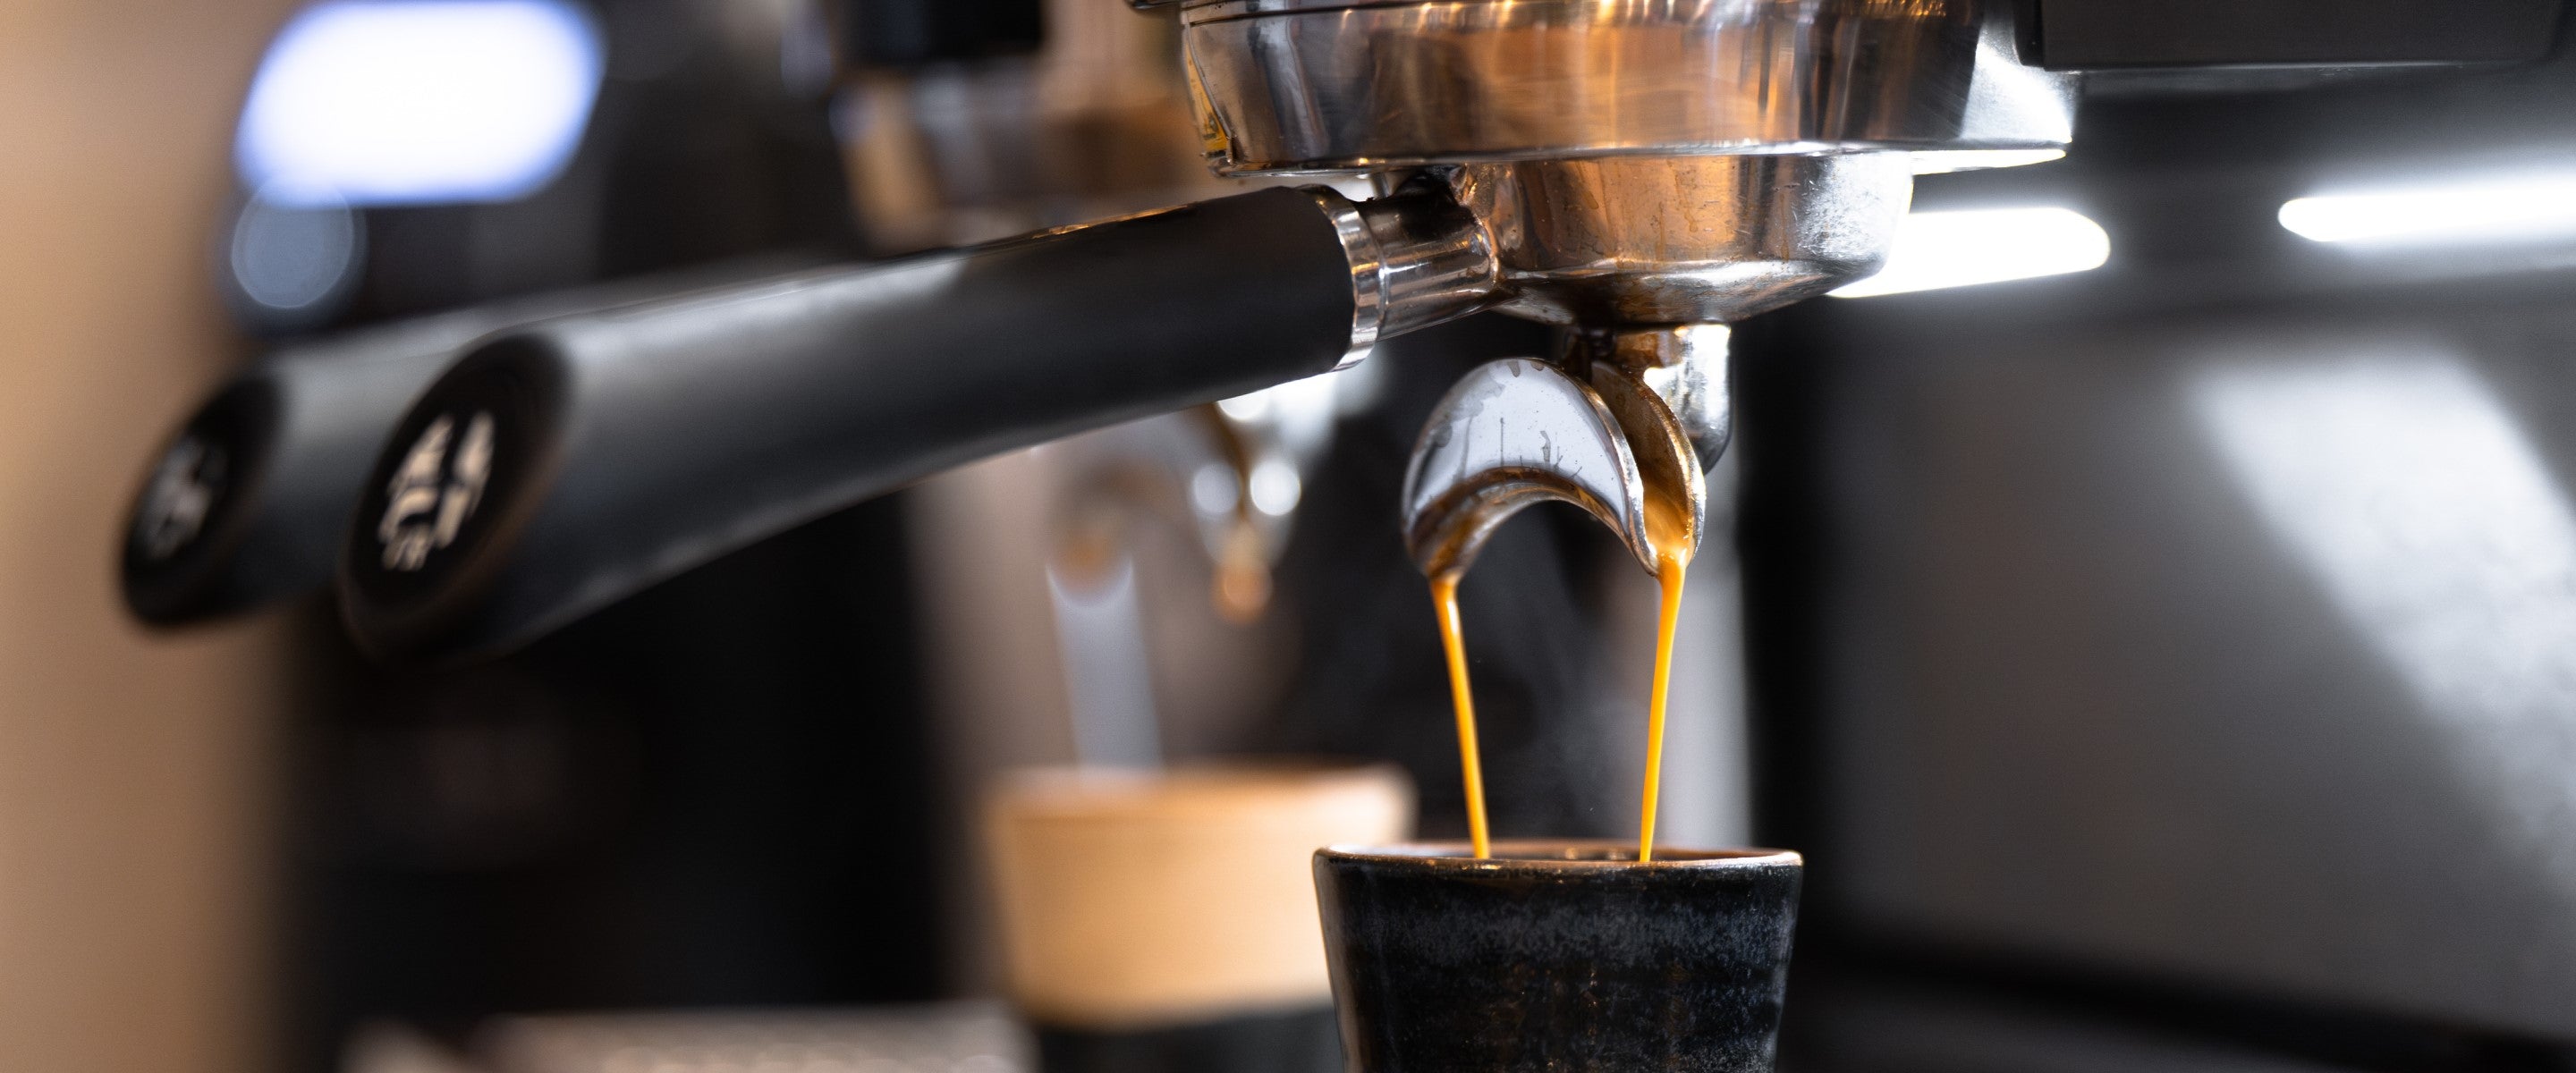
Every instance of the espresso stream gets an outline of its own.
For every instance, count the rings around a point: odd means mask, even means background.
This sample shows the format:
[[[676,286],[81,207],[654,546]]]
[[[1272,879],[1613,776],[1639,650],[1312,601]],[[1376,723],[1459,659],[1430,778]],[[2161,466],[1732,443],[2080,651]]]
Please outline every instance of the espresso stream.
[[[1688,562],[1694,550],[1692,520],[1686,495],[1647,474],[1646,535],[1656,558],[1655,571],[1661,598],[1652,685],[1639,830],[1639,861],[1652,860],[1674,643]],[[1450,571],[1431,578],[1431,589],[1439,620],[1452,690],[1472,849],[1478,859],[1490,858],[1490,842],[1472,693],[1456,591],[1464,571]]]
[[[1467,816],[1474,855],[1480,859],[1490,857],[1490,843],[1472,696],[1456,589],[1463,572],[1452,571],[1432,578],[1431,586],[1440,624],[1452,692],[1464,783]]]

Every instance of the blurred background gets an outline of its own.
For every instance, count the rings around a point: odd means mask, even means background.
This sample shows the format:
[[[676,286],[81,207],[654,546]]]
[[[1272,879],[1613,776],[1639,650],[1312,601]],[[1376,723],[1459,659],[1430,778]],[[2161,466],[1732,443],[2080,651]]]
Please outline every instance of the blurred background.
[[[509,323],[717,282],[1000,237],[1247,189],[1205,170],[1173,22],[1110,0],[324,0],[0,1],[0,323],[9,341],[0,425],[0,1056],[11,1069],[348,1071],[1020,1068],[1032,1057],[995,996],[1003,970],[975,843],[977,794],[1006,769],[1330,754],[1396,762],[1412,777],[1425,836],[1465,830],[1437,635],[1395,521],[1401,472],[1426,413],[1466,368],[1555,347],[1545,326],[1483,315],[1396,340],[1353,370],[988,461],[823,519],[665,583],[507,658],[443,672],[379,668],[349,646],[326,593],[157,628],[128,615],[115,567],[222,479],[220,460],[163,454],[206,394],[245,371],[447,352]],[[1692,568],[1665,795],[1667,842],[1799,848],[1812,864],[1782,1066],[1813,1070],[2576,1069],[2576,385],[2576,70],[2556,3],[2480,3],[2421,23],[2519,28],[2440,64],[2261,53],[2089,74],[2073,150],[2032,167],[1928,176],[1884,274],[1736,329],[1739,446],[1710,478],[1715,539]],[[1621,838],[1632,832],[1655,589],[1611,536],[1574,511],[1543,507],[1501,531],[1464,589],[1498,833]]]
[[[120,610],[99,535],[119,531],[135,477],[134,464],[207,385],[250,352],[219,300],[208,244],[235,186],[228,146],[250,75],[290,4],[11,4],[0,15],[12,164],[6,169],[5,318],[9,327],[6,510],[4,693],[5,894],[0,894],[2,1048],[26,1068],[256,1068],[269,1054],[270,911],[288,647],[276,622],[250,624],[176,642],[150,639]]]

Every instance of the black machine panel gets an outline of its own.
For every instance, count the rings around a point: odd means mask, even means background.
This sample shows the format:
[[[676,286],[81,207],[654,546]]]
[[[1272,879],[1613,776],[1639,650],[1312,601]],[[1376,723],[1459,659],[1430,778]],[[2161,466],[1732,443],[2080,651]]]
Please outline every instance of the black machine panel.
[[[2037,0],[2029,41],[2037,47],[2036,63],[2059,69],[2247,65],[2350,65],[2514,62],[2536,60],[2548,54],[2564,0],[2085,0]]]

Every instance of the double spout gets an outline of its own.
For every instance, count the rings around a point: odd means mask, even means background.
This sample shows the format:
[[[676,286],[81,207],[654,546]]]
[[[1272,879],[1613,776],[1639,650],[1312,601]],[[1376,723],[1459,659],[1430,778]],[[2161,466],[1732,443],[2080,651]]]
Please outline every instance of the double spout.
[[[1409,461],[1402,501],[1405,539],[1416,565],[1430,578],[1455,577],[1469,568],[1487,536],[1519,510],[1548,500],[1574,504],[1610,528],[1649,571],[1677,549],[1686,560],[1701,542],[1706,512],[1704,472],[1724,449],[1729,433],[1725,392],[1726,328],[1705,324],[1577,334],[1555,361],[1511,357],[1473,369],[1437,406]],[[1640,366],[1639,357],[1671,357],[1671,364]]]

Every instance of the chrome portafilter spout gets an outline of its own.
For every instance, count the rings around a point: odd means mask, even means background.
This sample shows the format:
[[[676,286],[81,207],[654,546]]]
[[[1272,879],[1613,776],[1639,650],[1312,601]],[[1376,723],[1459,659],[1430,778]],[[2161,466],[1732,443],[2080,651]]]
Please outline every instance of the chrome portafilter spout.
[[[1649,570],[1655,569],[1658,543],[1697,548],[1705,515],[1705,486],[1694,446],[1670,407],[1632,376],[1606,365],[1593,364],[1588,380],[1555,363],[1515,357],[1488,363],[1470,372],[1440,403],[1411,456],[1403,492],[1404,528],[1409,554],[1426,575],[1438,579],[1464,573],[1490,534],[1516,512],[1541,502],[1558,501],[1575,505],[1612,529]]]
[[[1684,324],[1578,331],[1569,335],[1567,359],[1629,379],[1662,402],[1691,444],[1700,470],[1713,469],[1733,439],[1733,408],[1729,386],[1731,329],[1722,324]]]
[[[1658,542],[1697,551],[1706,515],[1705,471],[1715,466],[1732,437],[1732,410],[1727,388],[1729,331],[1724,325],[1702,324],[1575,330],[1555,360],[1503,359],[1473,370],[1436,407],[1410,457],[1403,494],[1403,522],[1409,553],[1428,577],[1464,572],[1489,533],[1518,511],[1545,500],[1571,503],[1611,528],[1650,573],[1656,569]]]

